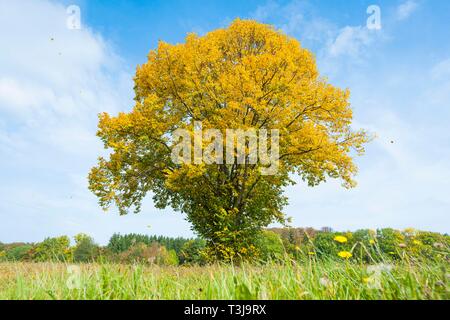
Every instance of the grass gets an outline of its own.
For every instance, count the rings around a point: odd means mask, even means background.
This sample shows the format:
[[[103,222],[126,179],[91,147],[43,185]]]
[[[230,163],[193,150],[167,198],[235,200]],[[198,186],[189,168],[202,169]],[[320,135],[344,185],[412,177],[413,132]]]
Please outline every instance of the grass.
[[[450,299],[448,284],[450,277],[447,263],[431,263],[404,261],[391,265],[384,264],[370,267],[348,261],[319,261],[312,258],[308,261],[301,263],[272,264],[263,266],[245,265],[237,266],[223,265],[214,265],[202,267],[166,267],[135,265],[97,264],[85,264],[74,266],[62,263],[0,263],[0,299],[226,299],[410,299]]]

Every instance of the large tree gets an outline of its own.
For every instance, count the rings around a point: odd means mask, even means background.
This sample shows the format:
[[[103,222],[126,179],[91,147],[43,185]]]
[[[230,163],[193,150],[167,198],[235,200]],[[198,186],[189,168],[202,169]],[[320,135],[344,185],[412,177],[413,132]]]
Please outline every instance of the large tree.
[[[89,176],[90,188],[99,199],[100,206],[107,208],[114,202],[122,215],[132,209],[138,213],[146,193],[151,193],[156,206],[161,209],[169,206],[184,213],[195,231],[207,240],[210,256],[231,260],[235,255],[248,256],[257,253],[253,242],[262,228],[275,221],[283,223],[285,219],[282,209],[287,202],[282,189],[293,182],[291,178],[299,174],[311,187],[329,178],[341,178],[345,187],[355,186],[353,178],[357,170],[351,155],[363,154],[363,145],[368,139],[366,132],[351,130],[352,112],[349,103],[349,91],[334,87],[319,76],[313,54],[301,46],[299,42],[268,25],[246,20],[236,20],[226,29],[219,29],[200,37],[195,34],[188,34],[185,43],[173,45],[161,41],[156,49],[149,53],[147,62],[137,68],[135,80],[135,105],[132,111],[113,117],[106,113],[100,115],[98,135],[111,152],[108,159],[100,158],[97,166],[93,168]],[[268,164],[258,159],[256,163],[249,161],[251,150],[245,141],[244,162],[237,154],[238,147],[234,148],[233,163],[179,163],[171,157],[173,146],[180,141],[173,137],[177,129],[184,129],[193,134],[199,122],[204,129],[217,129],[225,135],[226,129],[279,130],[279,158],[276,171],[271,174],[261,173]],[[201,145],[204,152],[212,140],[204,139]],[[269,138],[268,149],[273,143]]]

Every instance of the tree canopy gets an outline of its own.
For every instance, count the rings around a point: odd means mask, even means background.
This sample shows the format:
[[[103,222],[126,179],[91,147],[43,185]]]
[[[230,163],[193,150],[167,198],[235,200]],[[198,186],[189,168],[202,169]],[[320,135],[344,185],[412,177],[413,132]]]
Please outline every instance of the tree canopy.
[[[285,217],[282,211],[287,202],[282,189],[293,182],[292,175],[298,175],[312,187],[330,178],[340,178],[345,187],[354,187],[357,169],[351,157],[364,153],[363,145],[370,139],[364,130],[356,131],[351,129],[352,113],[349,102],[349,91],[335,87],[319,76],[314,56],[297,41],[268,25],[249,20],[237,19],[228,28],[215,30],[203,36],[189,34],[183,44],[170,44],[160,41],[157,48],[149,52],[147,63],[137,67],[135,78],[135,105],[131,112],[114,116],[104,113],[99,116],[99,136],[110,153],[109,157],[101,158],[89,174],[90,188],[98,198],[101,206],[107,209],[112,203],[117,206],[121,214],[125,214],[131,209],[140,212],[142,199],[150,192],[157,208],[171,207],[184,213],[195,231],[207,240],[211,256],[231,260],[235,255],[248,256],[257,254],[254,244],[255,237],[264,226],[276,221],[284,223]],[[234,149],[231,163],[208,163],[204,161],[191,163],[177,163],[172,156],[173,147],[179,142],[174,133],[181,128],[190,133],[195,144],[196,123],[201,123],[202,129],[214,129],[225,135],[226,129],[278,131],[277,170],[272,174],[261,173],[268,164],[260,159],[255,162],[248,161],[252,155],[247,140],[244,144],[244,161],[239,161],[238,145]],[[203,137],[200,147],[202,152],[207,152],[214,141],[213,137]],[[274,149],[274,141],[269,139],[268,149]],[[225,151],[215,148],[216,153]]]

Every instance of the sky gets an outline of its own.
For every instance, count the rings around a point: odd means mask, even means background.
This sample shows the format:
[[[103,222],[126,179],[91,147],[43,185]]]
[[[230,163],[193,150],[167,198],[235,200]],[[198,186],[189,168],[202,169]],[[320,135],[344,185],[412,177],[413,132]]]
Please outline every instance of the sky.
[[[182,43],[187,33],[195,32],[201,35],[215,29],[225,27],[236,18],[253,19],[272,25],[298,40],[315,54],[320,72],[334,85],[350,89],[355,128],[366,128],[377,137],[367,146],[365,155],[356,159],[359,169],[356,188],[349,190],[342,188],[339,181],[330,180],[318,187],[310,188],[301,181],[285,190],[290,202],[285,211],[296,227],[331,227],[336,230],[390,227],[402,229],[407,227],[450,233],[450,1],[444,0],[363,0],[211,1],[121,1],[85,0],[81,1],[0,0],[0,242],[36,242],[50,236],[73,235],[82,232],[89,234],[103,245],[113,233],[138,233],[190,237],[194,235],[183,215],[168,208],[163,210],[155,209],[149,196],[145,201],[141,213],[119,216],[115,209],[104,212],[87,188],[87,174],[105,151],[96,135],[97,113],[127,111],[133,107],[133,76],[137,65],[145,62],[147,54],[161,40],[171,43]],[[68,28],[67,23],[74,15],[66,8],[75,4],[80,10],[80,29]],[[380,10],[380,28],[374,29],[367,21],[374,12],[366,9],[375,4]]]

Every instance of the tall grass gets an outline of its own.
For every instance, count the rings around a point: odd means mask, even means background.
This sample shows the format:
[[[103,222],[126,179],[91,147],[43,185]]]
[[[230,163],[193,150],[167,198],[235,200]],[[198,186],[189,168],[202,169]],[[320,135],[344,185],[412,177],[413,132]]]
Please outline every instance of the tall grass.
[[[227,265],[214,265],[202,267],[166,267],[135,265],[101,264],[78,264],[75,269],[64,263],[0,263],[0,299],[419,299],[450,299],[448,284],[450,277],[447,263],[430,263],[404,260],[393,265],[383,264],[373,267],[348,261],[317,260],[313,257],[301,263],[290,261],[259,266],[244,264],[239,266]]]

